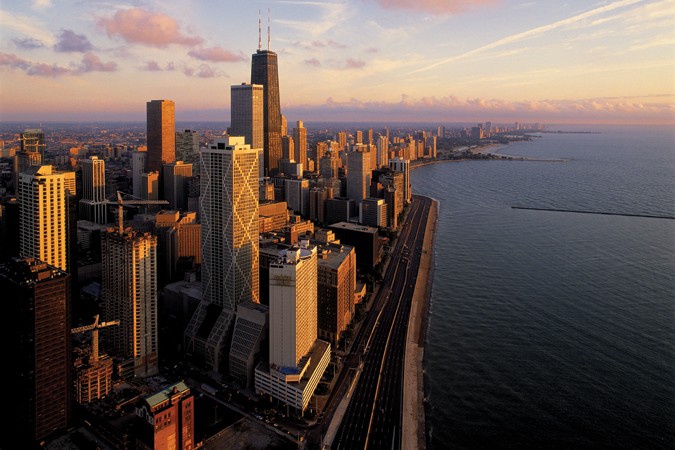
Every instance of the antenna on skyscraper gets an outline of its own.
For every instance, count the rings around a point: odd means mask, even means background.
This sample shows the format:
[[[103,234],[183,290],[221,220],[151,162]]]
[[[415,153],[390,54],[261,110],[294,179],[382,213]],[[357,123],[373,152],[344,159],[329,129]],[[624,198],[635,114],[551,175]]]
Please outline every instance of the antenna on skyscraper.
[[[268,8],[268,25],[267,30],[268,32],[267,47],[268,52],[270,49],[270,8]]]
[[[259,8],[259,18],[258,16],[259,22],[259,35],[258,50],[261,50],[261,13]]]

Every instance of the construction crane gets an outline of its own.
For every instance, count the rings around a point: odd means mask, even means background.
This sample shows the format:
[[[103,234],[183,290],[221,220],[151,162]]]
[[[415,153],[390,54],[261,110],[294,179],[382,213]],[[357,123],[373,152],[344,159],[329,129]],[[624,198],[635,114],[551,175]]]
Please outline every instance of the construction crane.
[[[117,191],[117,201],[112,201],[106,200],[106,204],[118,204],[118,222],[119,234],[122,235],[124,231],[123,218],[123,205],[165,205],[170,203],[165,200],[124,200],[122,197],[123,192]]]
[[[95,317],[93,324],[88,325],[71,329],[71,334],[77,334],[89,331],[93,332],[92,333],[92,365],[98,362],[99,355],[98,348],[99,347],[98,332],[101,328],[118,325],[121,324],[119,320],[110,321],[106,322],[99,322],[99,317],[98,313]]]

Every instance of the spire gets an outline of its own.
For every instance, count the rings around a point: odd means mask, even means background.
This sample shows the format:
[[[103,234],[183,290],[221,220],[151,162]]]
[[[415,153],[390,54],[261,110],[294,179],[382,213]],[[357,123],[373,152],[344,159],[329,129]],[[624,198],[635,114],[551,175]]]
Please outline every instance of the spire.
[[[268,34],[267,39],[267,49],[269,52],[270,48],[270,8],[268,8],[268,25],[267,30]]]
[[[260,10],[259,8],[258,20],[259,30],[258,28],[259,35],[258,46],[258,50],[261,50],[261,15]]]

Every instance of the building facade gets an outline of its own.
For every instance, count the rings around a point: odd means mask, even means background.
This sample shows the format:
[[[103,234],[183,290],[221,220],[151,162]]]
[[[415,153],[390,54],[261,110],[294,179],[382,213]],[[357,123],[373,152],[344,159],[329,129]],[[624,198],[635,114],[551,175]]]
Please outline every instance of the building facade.
[[[65,271],[67,270],[67,217],[65,181],[65,176],[61,173],[55,173],[50,165],[29,167],[26,172],[19,174],[19,186],[18,197],[20,205],[19,228],[20,252],[23,257],[32,257]]]
[[[247,144],[254,149],[264,148],[264,135],[263,108],[264,98],[263,85],[259,84],[253,84],[243,83],[240,85],[231,85],[231,116],[230,135],[235,136],[244,136],[246,145]]]
[[[11,412],[3,419],[0,431],[0,445],[7,448],[29,448],[56,432],[67,429],[71,420],[72,375],[70,326],[71,318],[70,276],[62,270],[33,258],[15,258],[0,267],[0,288],[6,300],[3,304],[2,334],[7,364],[3,368],[7,400],[12,405]]]
[[[147,171],[152,171],[161,172],[163,164],[170,163],[176,160],[175,155],[176,150],[175,141],[175,103],[171,100],[152,100],[146,103],[147,117]]]
[[[361,145],[357,145],[351,151],[347,153],[347,197],[355,200],[358,205],[361,201],[368,196],[370,186],[371,168],[371,155],[366,146]]]
[[[80,201],[80,217],[85,220],[96,223],[103,224],[107,223],[106,184],[105,173],[105,161],[93,155],[91,158],[82,161],[82,198]]]
[[[191,450],[195,448],[194,424],[195,419],[194,398],[188,386],[183,381],[169,386],[154,394],[144,397],[136,407],[136,414],[141,425],[139,435],[136,442],[136,448],[140,450]]]
[[[269,50],[263,50],[259,48],[252,56],[251,77],[251,85],[263,85],[263,130],[264,176],[275,175],[279,169],[279,161],[282,155],[281,146],[282,127],[281,117],[277,54]]]
[[[146,233],[138,233],[129,228],[122,230],[110,228],[101,236],[103,317],[107,321],[120,320],[120,325],[106,330],[106,340],[108,349],[117,356],[133,362],[133,372],[135,376],[142,377],[158,374],[158,312],[157,289],[157,237]]]
[[[185,333],[187,351],[200,357],[215,372],[223,371],[227,360],[225,353],[229,346],[229,341],[238,304],[249,301],[259,302],[258,185],[258,151],[245,144],[243,137],[227,137],[218,139],[202,152],[201,177],[202,271],[203,298]]]
[[[340,337],[351,321],[354,314],[354,295],[356,288],[356,252],[353,246],[327,243],[321,246],[318,253],[318,334],[319,338],[328,342],[336,346]]]

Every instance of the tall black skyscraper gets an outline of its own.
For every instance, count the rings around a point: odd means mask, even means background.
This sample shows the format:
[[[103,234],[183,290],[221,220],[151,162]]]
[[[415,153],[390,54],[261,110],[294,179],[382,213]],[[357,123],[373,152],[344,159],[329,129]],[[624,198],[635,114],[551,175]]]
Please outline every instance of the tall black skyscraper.
[[[71,419],[72,370],[71,355],[71,325],[70,275],[55,267],[32,258],[15,258],[0,266],[0,291],[4,300],[2,317],[0,321],[0,338],[3,344],[3,357],[2,384],[5,388],[5,404],[12,411],[0,423],[0,447],[5,448],[32,448],[34,444],[68,427]]]
[[[251,78],[251,84],[263,85],[263,117],[264,139],[264,163],[265,175],[272,175],[277,173],[279,169],[279,161],[282,156],[281,129],[281,120],[279,86],[277,54],[271,51],[259,49],[252,55]]]

